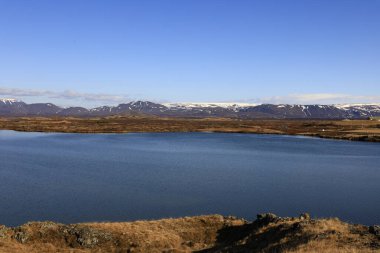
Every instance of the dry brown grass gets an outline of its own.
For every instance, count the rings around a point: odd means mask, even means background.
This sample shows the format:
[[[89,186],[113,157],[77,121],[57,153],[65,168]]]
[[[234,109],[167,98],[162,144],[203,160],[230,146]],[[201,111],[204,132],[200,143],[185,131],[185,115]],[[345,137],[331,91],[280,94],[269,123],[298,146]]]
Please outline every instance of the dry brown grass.
[[[365,253],[374,252],[379,252],[380,249],[371,249],[366,246],[368,240],[367,236],[372,236],[365,233],[367,229],[359,226],[358,229],[363,229],[361,233],[353,233],[352,229],[352,225],[343,222],[335,218],[330,219],[324,219],[318,220],[311,226],[305,226],[300,233],[313,236],[317,239],[310,241],[306,244],[299,245],[296,249],[284,251],[288,253],[292,252],[296,253],[301,252],[321,252],[334,253],[343,252],[352,253],[361,252]]]
[[[323,219],[277,218],[270,220],[259,219],[251,223],[241,219],[216,215],[207,216],[189,217],[151,221],[122,222],[114,223],[86,223],[74,225],[66,225],[47,222],[43,223],[29,223],[17,228],[6,230],[6,236],[0,237],[0,252],[129,252],[267,252],[282,252],[286,253],[315,252],[347,252],[351,253],[362,252],[380,252],[380,237],[370,233],[367,226],[355,225],[342,222],[338,219]]]
[[[325,241],[319,242],[314,241],[307,244],[300,246],[296,249],[288,251],[284,251],[284,253],[322,253],[320,252],[327,253],[374,253],[379,252],[379,250],[371,249],[367,249],[357,248],[354,246],[343,246],[332,243],[334,242],[329,241]]]
[[[243,120],[223,118],[192,119],[186,118],[165,118],[133,116],[114,116],[103,118],[98,117],[90,118],[58,117],[51,118],[35,117],[5,118],[0,118],[0,129],[4,129],[21,131],[54,132],[89,133],[116,133],[139,132],[223,132],[246,133],[271,134],[278,134],[301,135],[352,140],[373,141],[380,141],[380,124],[378,121],[362,120],[352,120],[348,121],[332,120]]]

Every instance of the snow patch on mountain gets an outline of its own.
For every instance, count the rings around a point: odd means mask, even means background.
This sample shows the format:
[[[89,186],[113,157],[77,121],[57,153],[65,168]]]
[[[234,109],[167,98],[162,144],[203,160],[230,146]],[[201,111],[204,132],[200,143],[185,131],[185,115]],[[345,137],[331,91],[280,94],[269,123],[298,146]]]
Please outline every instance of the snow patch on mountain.
[[[186,108],[214,108],[218,107],[225,108],[235,108],[240,107],[238,108],[247,107],[256,106],[260,104],[248,103],[216,103],[196,102],[188,102],[190,103],[181,102],[179,103],[166,103],[162,104],[169,108],[177,107]]]
[[[373,103],[369,104],[338,104],[334,105],[336,108],[344,110],[348,110],[353,108],[357,109],[361,109],[365,110],[369,108],[373,108],[374,109],[379,108],[380,110],[380,103]]]
[[[21,102],[19,100],[12,98],[0,98],[0,102],[7,104],[12,104],[17,102]]]

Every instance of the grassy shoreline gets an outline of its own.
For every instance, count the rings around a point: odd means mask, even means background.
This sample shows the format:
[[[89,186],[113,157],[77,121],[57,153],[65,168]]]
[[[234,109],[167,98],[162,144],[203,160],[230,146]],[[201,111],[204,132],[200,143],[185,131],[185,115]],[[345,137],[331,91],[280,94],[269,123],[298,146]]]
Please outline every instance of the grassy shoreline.
[[[0,130],[11,130],[29,132],[51,132],[74,133],[129,133],[133,132],[137,133],[148,132],[205,132],[228,133],[280,134],[281,135],[295,135],[344,140],[361,141],[380,142],[380,121],[360,120],[294,120],[280,119],[276,120],[270,119],[245,120],[221,118],[193,119],[185,118],[161,118],[157,117],[117,116],[118,117],[90,118],[62,117],[32,117],[0,118]]]

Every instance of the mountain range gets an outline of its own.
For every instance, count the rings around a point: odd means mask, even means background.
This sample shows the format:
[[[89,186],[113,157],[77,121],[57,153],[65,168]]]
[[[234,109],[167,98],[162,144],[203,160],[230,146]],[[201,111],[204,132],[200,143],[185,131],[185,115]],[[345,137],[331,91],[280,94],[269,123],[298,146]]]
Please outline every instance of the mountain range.
[[[275,104],[217,103],[166,103],[162,104],[145,101],[136,101],[120,104],[116,106],[103,106],[90,109],[82,107],[71,107],[65,108],[57,106],[51,103],[40,103],[28,104],[22,101],[11,99],[0,99],[0,116],[5,117],[32,116],[64,116],[87,117],[95,116],[130,115],[137,115],[169,117],[193,117],[198,118],[219,117],[223,117],[245,119],[270,118],[275,119],[362,119],[380,116],[380,104],[363,104],[309,105]]]

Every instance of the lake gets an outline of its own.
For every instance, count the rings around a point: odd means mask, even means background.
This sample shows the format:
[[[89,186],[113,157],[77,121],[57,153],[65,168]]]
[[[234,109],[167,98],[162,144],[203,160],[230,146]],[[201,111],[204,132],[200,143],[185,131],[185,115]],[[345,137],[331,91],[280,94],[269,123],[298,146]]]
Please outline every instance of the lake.
[[[124,221],[208,214],[218,214],[239,216],[250,220],[254,219],[257,213],[272,212],[281,216],[296,216],[303,212],[310,212],[313,217],[325,217],[338,216],[343,220],[355,223],[380,224],[380,144],[288,136],[218,133],[152,133],[106,134],[25,133],[10,131],[0,131],[0,224],[14,226],[30,221],[49,220],[66,223],[94,221]]]

